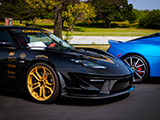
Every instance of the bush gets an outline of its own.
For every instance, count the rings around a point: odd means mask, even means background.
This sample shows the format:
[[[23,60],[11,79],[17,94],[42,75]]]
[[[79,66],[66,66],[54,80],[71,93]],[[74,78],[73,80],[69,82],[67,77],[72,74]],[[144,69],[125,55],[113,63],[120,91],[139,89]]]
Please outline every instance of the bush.
[[[139,22],[139,26],[143,28],[159,29],[160,29],[160,10],[153,10],[149,12],[145,17],[140,19]]]
[[[23,23],[20,23],[18,20],[14,20],[13,23],[14,26],[27,26]]]

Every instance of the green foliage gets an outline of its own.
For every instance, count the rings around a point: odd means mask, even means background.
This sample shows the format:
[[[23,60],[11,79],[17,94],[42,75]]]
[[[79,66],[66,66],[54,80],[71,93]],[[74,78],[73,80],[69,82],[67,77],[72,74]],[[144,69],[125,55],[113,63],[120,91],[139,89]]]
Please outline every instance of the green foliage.
[[[15,0],[17,1],[13,0],[1,0],[0,3],[1,3],[0,8],[0,20],[3,21],[4,21],[5,16],[6,17],[13,18],[15,20],[24,20],[25,18],[25,21],[28,17],[28,10],[30,9],[28,9],[26,4],[24,0]]]
[[[130,3],[128,6],[128,1],[126,0],[90,0],[94,7],[95,7],[96,13],[97,17],[96,15],[96,20],[103,20],[105,21],[107,26],[105,27],[110,27],[110,25],[111,21],[119,21],[130,20],[128,21],[133,22],[135,20],[134,13],[132,11],[133,7]]]
[[[37,17],[44,16],[44,14],[50,14],[46,11],[49,10],[50,11],[51,10],[60,2],[56,2],[53,0],[25,0],[25,1],[30,9],[30,14],[29,18],[33,21],[33,24],[35,24],[35,22],[37,18]],[[49,18],[53,17],[51,14]]]
[[[13,18],[13,20],[17,20],[17,22],[13,24],[16,25],[21,25],[19,26],[30,25],[35,24],[37,18],[44,19],[48,19],[52,20],[52,26],[46,25],[40,25],[50,28],[54,27],[54,31],[57,31],[59,34],[62,30],[62,25],[67,25],[64,27],[69,27],[69,30],[73,31],[73,30],[77,31],[78,30],[83,31],[85,30],[77,27],[74,29],[75,25],[79,26],[104,28],[107,27],[115,28],[119,27],[122,28],[126,28],[135,27],[138,23],[139,21],[139,26],[143,28],[145,28],[160,29],[160,10],[151,10],[153,11],[145,10],[139,10],[133,9],[133,5],[132,4],[128,4],[128,0],[0,0],[1,5],[0,6],[0,21],[4,22],[4,18],[8,17],[9,18]],[[55,14],[56,12],[58,13],[59,11],[59,14]]]
[[[43,15],[39,17],[42,19],[48,19],[53,20],[54,18],[54,11],[52,10],[46,10],[48,11],[44,11]]]
[[[143,28],[159,29],[160,29],[160,10],[153,10],[151,11],[144,17],[139,20],[139,26]]]
[[[20,23],[18,20],[14,20],[13,23],[14,26],[27,26],[23,23]]]
[[[139,20],[145,17],[149,12],[149,10],[141,10],[133,9],[133,13],[134,13],[136,18],[135,22],[139,22]]]
[[[130,23],[127,19],[126,21],[120,22],[116,21],[112,21],[111,23],[111,27],[114,28],[130,28],[134,27],[134,29],[137,25],[137,23]]]
[[[46,7],[43,1],[41,0],[25,0],[26,3],[28,3],[29,7],[34,9],[35,10],[39,10],[41,8],[45,8]]]
[[[79,20],[83,20],[87,21],[88,25],[89,24],[91,23],[90,18],[94,18],[95,16],[94,8],[89,4],[82,2],[78,3],[80,4],[76,4],[72,5],[72,4],[67,6],[67,10],[62,12],[62,16],[65,21],[66,21],[68,25],[70,30],[72,31],[74,27],[76,21]]]

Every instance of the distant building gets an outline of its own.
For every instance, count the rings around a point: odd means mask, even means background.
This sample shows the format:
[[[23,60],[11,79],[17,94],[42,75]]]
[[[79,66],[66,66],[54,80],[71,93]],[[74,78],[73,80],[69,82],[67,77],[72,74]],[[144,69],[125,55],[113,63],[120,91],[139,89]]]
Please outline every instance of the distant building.
[[[5,25],[10,26],[14,25],[13,24],[13,18],[5,18]]]

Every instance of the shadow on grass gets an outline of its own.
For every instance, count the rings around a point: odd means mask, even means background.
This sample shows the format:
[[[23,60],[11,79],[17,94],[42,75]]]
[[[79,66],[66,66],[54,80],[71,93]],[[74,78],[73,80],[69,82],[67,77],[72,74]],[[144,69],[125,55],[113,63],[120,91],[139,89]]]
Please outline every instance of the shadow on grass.
[[[74,31],[77,32],[85,32],[85,30],[83,29],[88,28],[130,28],[130,25],[125,24],[121,25],[120,25],[116,23],[111,23],[110,27],[109,27],[104,23],[91,23],[90,25],[83,23],[79,23],[75,25],[77,26],[74,27]],[[36,24],[36,27],[40,28],[49,29],[54,29],[54,25],[44,25]],[[67,27],[63,27],[63,31],[69,31],[69,28]]]
[[[76,26],[87,28],[107,28],[106,24],[104,23],[92,23],[88,25],[87,23],[77,23]]]
[[[110,26],[111,27],[109,27],[104,23],[92,23],[89,25],[88,25],[84,23],[79,23],[75,25],[79,27],[89,28],[128,28],[131,26],[127,24],[122,24],[120,25],[116,23],[111,23]]]
[[[54,27],[54,25],[36,25],[36,27],[41,28],[49,29],[53,29]]]
[[[74,31],[80,32],[84,32],[85,31],[83,27],[75,27],[73,31],[76,32]],[[65,32],[69,31],[70,32],[69,28],[67,27],[63,27],[63,31],[67,31]]]
[[[74,31],[80,32],[84,32],[85,31],[84,28],[74,28]]]

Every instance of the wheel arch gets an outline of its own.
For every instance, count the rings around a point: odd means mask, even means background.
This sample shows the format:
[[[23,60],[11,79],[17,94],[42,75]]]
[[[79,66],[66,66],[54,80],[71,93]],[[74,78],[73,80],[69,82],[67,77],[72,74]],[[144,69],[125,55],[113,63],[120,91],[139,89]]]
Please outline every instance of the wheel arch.
[[[147,59],[141,54],[133,52],[125,54],[119,58],[121,59],[121,60],[125,57],[129,55],[138,55],[144,58],[147,62],[148,63]]]
[[[138,53],[132,52],[133,53],[128,53],[123,55],[123,56],[120,57],[121,60],[127,56],[130,55],[137,55],[141,57],[145,60],[148,65],[149,71],[149,77],[150,75],[150,65],[148,61],[143,55]]]
[[[48,61],[44,60],[34,60],[32,61],[28,64],[26,69],[25,70],[24,76],[22,82],[22,86],[26,92],[25,83],[25,81],[27,77],[28,70],[29,70],[31,66],[37,63],[43,63],[47,64],[51,66],[55,72],[58,78],[59,84],[60,85],[59,88],[61,85],[60,77],[57,70],[56,69],[54,64]]]
[[[40,60],[36,61],[38,60],[31,62],[28,66],[26,71],[25,72],[24,80],[23,83],[25,91],[29,93],[29,95],[32,99],[33,100],[36,102],[43,103],[50,103],[54,102],[58,99],[60,98],[61,92],[61,83],[59,73],[55,68],[55,66],[49,62],[42,60]],[[32,95],[29,89],[27,91],[27,84],[26,84],[28,80],[27,79],[29,73],[30,75],[30,70],[34,69],[36,69],[34,68],[38,66],[42,66],[40,68],[40,70],[43,66],[47,68],[49,72],[53,72],[49,74],[52,74],[55,80],[52,81],[55,81],[55,86],[54,91],[53,93],[49,93],[50,96],[50,94],[53,95],[47,98],[44,97],[44,101],[36,98],[33,96],[37,96],[33,94]],[[40,84],[42,85],[45,83]]]

